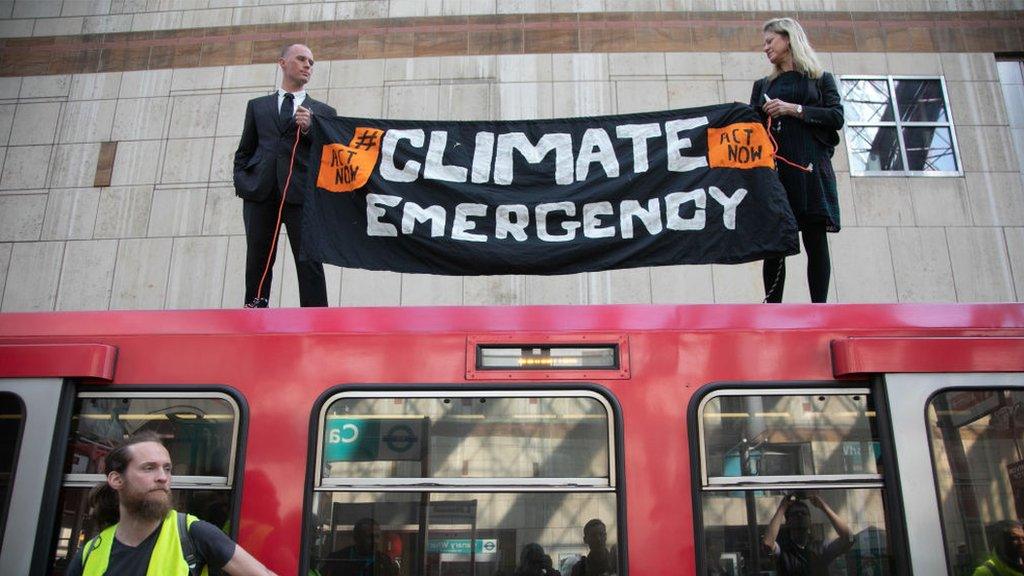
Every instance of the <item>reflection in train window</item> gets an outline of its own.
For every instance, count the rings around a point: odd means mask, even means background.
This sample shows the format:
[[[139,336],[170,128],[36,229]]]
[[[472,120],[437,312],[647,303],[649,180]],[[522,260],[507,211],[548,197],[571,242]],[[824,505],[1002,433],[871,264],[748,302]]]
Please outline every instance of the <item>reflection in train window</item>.
[[[555,569],[568,576],[590,568],[611,574],[619,573],[617,501],[611,407],[602,396],[588,392],[548,391],[503,392],[488,395],[478,392],[345,393],[328,400],[321,413],[317,464],[310,531],[305,545],[310,568],[325,576],[372,574],[377,576],[539,574]]]
[[[711,393],[700,402],[698,423],[701,455],[701,505],[704,573],[717,575],[802,574],[882,575],[894,573],[886,524],[881,456],[873,399],[867,390],[789,390],[724,390]]]
[[[4,528],[7,523],[7,517],[15,470],[25,418],[25,409],[19,397],[12,393],[2,392],[0,396],[0,542],[3,542]]]
[[[607,407],[593,397],[457,397],[423,398],[343,398],[331,404],[326,412],[322,471],[324,478],[583,478],[606,485],[609,477],[609,425]]]
[[[113,447],[139,431],[152,431],[160,435],[171,456],[175,507],[230,531],[232,493],[239,429],[239,411],[237,403],[226,394],[195,392],[181,394],[166,392],[108,393],[80,393],[75,401],[64,469],[64,478],[58,506],[60,514],[53,570],[55,574],[63,574],[67,563],[79,547],[97,531],[88,509],[87,496],[90,488],[105,480],[104,459]]]
[[[998,390],[970,389],[946,391],[937,394],[929,404],[927,418],[949,570],[950,575],[968,574],[983,563],[1016,566],[1024,554],[1024,534],[1019,523],[1024,514],[1024,390]]]

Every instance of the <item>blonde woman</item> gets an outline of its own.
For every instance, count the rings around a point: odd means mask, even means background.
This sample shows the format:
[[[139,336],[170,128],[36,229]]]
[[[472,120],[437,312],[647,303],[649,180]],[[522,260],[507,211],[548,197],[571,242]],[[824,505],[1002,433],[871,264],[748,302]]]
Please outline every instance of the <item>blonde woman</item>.
[[[823,69],[800,24],[791,18],[775,18],[763,24],[764,52],[774,68],[769,75],[754,82],[750,103],[770,126],[770,132],[777,143],[778,173],[799,226],[808,262],[807,278],[812,302],[826,302],[831,272],[826,233],[840,231],[840,221],[836,181],[830,158],[839,140],[838,132],[844,124],[843,110],[835,78]],[[764,260],[763,277],[767,302],[781,302],[785,280],[785,258]]]

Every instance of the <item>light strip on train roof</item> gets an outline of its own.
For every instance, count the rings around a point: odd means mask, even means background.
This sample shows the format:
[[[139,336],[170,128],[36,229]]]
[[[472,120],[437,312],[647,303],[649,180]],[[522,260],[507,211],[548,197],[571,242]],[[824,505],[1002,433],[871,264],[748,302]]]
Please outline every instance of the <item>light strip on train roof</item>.
[[[526,344],[518,345],[481,345],[477,347],[477,370],[546,370],[587,369],[618,369],[618,351],[616,345],[572,346],[539,346]]]

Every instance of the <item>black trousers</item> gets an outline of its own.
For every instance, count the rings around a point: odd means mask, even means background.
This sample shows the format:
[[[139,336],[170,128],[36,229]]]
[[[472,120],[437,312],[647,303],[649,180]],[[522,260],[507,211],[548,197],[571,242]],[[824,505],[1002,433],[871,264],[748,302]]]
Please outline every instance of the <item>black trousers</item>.
[[[802,239],[808,262],[807,277],[811,301],[815,303],[826,303],[830,280],[831,269],[825,227],[822,223],[821,225],[807,226],[801,232]],[[786,275],[785,258],[764,259],[762,273],[767,303],[778,303],[782,301]]]
[[[252,303],[257,296],[257,292],[265,267],[267,271],[259,297],[268,300],[271,290],[273,265],[276,258],[276,250],[270,252],[280,201],[279,197],[259,202],[246,200],[243,204],[243,218],[246,234],[247,246],[245,280],[245,304]],[[305,307],[324,307],[328,306],[324,271],[322,263],[309,260],[302,261],[299,257],[302,240],[301,220],[302,216],[302,206],[285,202],[282,214],[282,225],[286,228],[297,272],[300,306]],[[268,254],[270,259],[269,266],[267,262]]]

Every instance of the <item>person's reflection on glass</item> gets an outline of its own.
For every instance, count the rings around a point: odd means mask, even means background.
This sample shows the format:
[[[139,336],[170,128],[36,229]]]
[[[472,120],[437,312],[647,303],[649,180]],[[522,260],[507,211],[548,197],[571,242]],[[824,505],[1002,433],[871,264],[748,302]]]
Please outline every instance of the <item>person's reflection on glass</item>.
[[[995,523],[988,528],[989,541],[994,551],[974,571],[972,576],[1019,576],[1024,573],[1024,526],[1018,521],[1008,520]]]
[[[707,576],[726,576],[726,572],[721,565],[721,558],[723,551],[723,546],[722,542],[712,537],[707,539],[705,550],[705,563]]]
[[[597,518],[589,520],[585,525],[583,531],[584,542],[589,548],[588,554],[580,559],[572,568],[571,576],[603,576],[617,573],[616,562],[606,545],[607,541],[607,528],[603,521]]]
[[[553,567],[553,562],[550,556],[546,554],[542,546],[536,543],[528,543],[523,548],[520,555],[520,563],[513,576],[561,576],[561,573]]]
[[[384,543],[379,525],[371,518],[363,518],[356,522],[353,529],[353,544],[332,552],[323,562],[321,572],[322,576],[399,576],[399,569],[392,559],[383,552]]]
[[[869,526],[853,537],[853,545],[846,558],[849,573],[859,576],[883,576],[890,573],[888,566],[888,554],[886,548],[887,536],[884,530],[876,526]],[[963,576],[959,571],[957,576]]]
[[[814,494],[807,496],[798,492],[784,497],[769,524],[762,543],[774,560],[779,576],[825,576],[829,574],[828,567],[837,557],[849,550],[852,544],[851,531],[847,525],[821,498]],[[811,528],[811,511],[804,499],[825,514],[838,536],[826,546],[819,541],[812,539]]]

